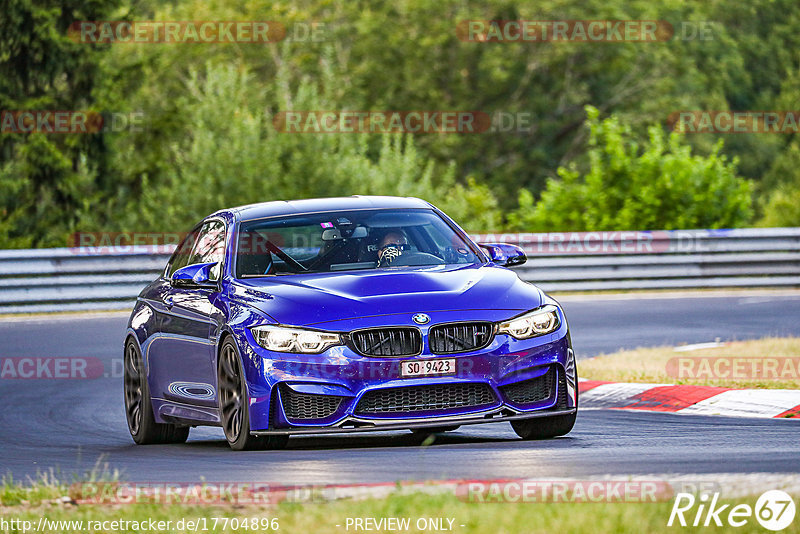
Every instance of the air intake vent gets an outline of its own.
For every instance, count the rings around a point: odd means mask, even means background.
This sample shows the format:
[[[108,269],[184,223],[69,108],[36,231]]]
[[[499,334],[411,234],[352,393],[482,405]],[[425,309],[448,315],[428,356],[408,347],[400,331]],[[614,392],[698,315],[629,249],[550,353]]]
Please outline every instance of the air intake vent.
[[[421,333],[415,328],[398,327],[394,328],[381,328],[361,330],[351,333],[352,342],[357,352],[366,356],[389,357],[416,355],[421,353]]]
[[[553,366],[545,374],[539,377],[511,384],[501,388],[502,394],[510,401],[516,404],[530,404],[544,401],[550,398],[553,394],[556,388],[556,378],[557,372]]]
[[[565,378],[563,373],[559,373],[558,386],[558,397],[556,407],[559,409],[569,409],[568,403],[567,382]]]
[[[445,354],[471,351],[480,349],[488,345],[492,339],[494,327],[491,323],[457,323],[433,326],[430,330],[429,337],[429,346],[432,353],[439,354]]]
[[[299,393],[294,391],[285,385],[281,389],[281,398],[283,409],[288,420],[316,420],[325,419],[335,414],[341,403],[342,397],[336,396]]]
[[[487,407],[497,404],[497,399],[489,384],[469,383],[467,384],[448,384],[424,386],[414,386],[373,390],[366,393],[358,403],[355,412],[362,415],[392,413],[400,413],[442,411],[453,409]]]

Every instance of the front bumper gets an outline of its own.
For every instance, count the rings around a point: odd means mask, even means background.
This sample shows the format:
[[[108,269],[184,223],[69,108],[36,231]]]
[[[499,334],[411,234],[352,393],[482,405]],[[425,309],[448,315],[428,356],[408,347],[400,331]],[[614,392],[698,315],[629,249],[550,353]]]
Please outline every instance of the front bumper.
[[[249,343],[250,360],[255,365],[254,376],[249,377],[251,430],[256,434],[308,434],[374,431],[475,424],[574,413],[577,407],[575,365],[565,321],[562,327],[552,334],[522,341],[498,334],[486,348],[474,352],[444,355],[424,355],[406,358],[380,358],[360,356],[346,347],[334,347],[320,355],[275,354]],[[400,376],[400,361],[411,359],[426,360],[432,358],[452,358],[456,360],[456,375],[405,378]],[[511,394],[537,382],[550,384],[546,390],[538,389],[538,395]],[[375,401],[388,396],[396,407]],[[328,410],[318,410],[314,402],[326,405]],[[452,402],[457,391],[463,402]]]
[[[357,418],[347,419],[340,425],[329,427],[297,428],[287,428],[255,431],[251,434],[260,435],[298,435],[331,434],[361,432],[388,431],[395,430],[434,428],[453,425],[468,425],[557,416],[577,413],[577,408],[540,410],[534,412],[505,415],[501,411],[497,410],[482,416],[446,417],[438,417],[434,419],[397,422],[364,421]]]

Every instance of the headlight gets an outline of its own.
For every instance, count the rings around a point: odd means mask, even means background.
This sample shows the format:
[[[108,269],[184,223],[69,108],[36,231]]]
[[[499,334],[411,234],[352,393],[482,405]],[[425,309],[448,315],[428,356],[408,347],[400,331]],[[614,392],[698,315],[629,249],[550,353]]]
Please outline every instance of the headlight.
[[[270,351],[315,354],[321,353],[331,346],[342,344],[341,336],[336,333],[268,325],[250,328],[257,343]]]
[[[557,311],[557,307],[553,305],[546,305],[520,316],[498,324],[497,333],[510,335],[517,339],[527,339],[532,337],[550,333],[556,330],[560,325],[559,317]]]

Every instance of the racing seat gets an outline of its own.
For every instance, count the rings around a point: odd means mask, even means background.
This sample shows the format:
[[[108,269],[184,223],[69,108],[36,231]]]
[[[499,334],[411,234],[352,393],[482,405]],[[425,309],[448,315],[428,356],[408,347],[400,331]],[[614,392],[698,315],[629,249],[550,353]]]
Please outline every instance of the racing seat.
[[[357,261],[362,262],[372,262],[377,264],[378,260],[378,249],[379,237],[376,235],[371,235],[369,239],[363,239],[360,244]]]

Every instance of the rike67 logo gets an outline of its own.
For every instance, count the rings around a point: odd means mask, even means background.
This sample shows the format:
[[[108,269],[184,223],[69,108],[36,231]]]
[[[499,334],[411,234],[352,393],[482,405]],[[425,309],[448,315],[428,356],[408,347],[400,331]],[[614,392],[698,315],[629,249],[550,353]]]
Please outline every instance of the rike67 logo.
[[[722,526],[726,524],[733,527],[741,527],[750,523],[753,518],[765,529],[773,531],[779,531],[788,527],[794,519],[796,511],[795,503],[792,497],[784,491],[776,490],[764,492],[757,500],[753,508],[748,504],[719,504],[719,493],[709,494],[702,494],[698,497],[689,493],[677,493],[667,526],[679,525],[684,527],[689,526]]]

